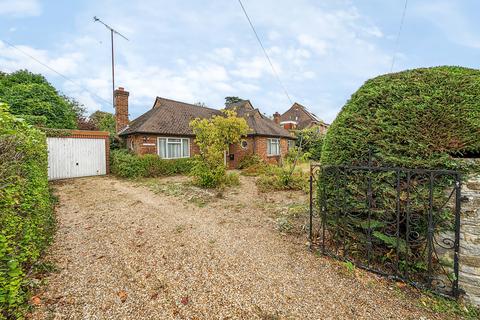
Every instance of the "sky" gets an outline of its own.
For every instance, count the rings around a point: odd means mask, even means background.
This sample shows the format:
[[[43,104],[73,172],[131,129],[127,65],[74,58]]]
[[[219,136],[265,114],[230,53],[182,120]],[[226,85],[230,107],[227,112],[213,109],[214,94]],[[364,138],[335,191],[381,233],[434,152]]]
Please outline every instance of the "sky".
[[[132,120],[152,107],[156,96],[192,103],[200,102],[217,109],[223,108],[225,96],[237,96],[248,99],[266,115],[285,112],[291,104],[272,71],[241,9],[238,0],[172,0],[116,1],[88,0],[80,1],[0,0],[0,71],[7,72],[24,69],[43,74],[57,89],[81,102],[91,112],[98,110],[113,112],[111,101],[110,34],[104,26],[93,22],[93,16],[97,16],[126,36],[130,41],[115,36],[116,62],[116,85],[130,92],[129,111]],[[412,68],[442,65],[457,65],[478,68],[480,63],[480,0],[409,0],[401,34],[396,42],[405,0],[243,0],[244,5],[284,86],[292,100],[306,106],[321,119],[330,123],[352,94],[369,78],[390,72],[392,59],[395,55],[394,72]],[[36,58],[62,75],[43,66],[24,53]]]

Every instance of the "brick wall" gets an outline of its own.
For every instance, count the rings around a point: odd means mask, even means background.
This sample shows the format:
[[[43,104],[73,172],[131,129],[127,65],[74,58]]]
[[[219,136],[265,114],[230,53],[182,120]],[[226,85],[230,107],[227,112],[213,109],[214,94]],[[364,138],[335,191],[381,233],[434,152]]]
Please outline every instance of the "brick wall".
[[[280,156],[269,156],[267,153],[267,141],[268,137],[262,137],[257,136],[253,137],[248,137],[244,140],[248,143],[245,148],[240,145],[242,144],[231,145],[229,149],[229,154],[233,154],[233,161],[228,154],[227,159],[227,164],[230,169],[237,168],[239,163],[246,155],[257,154],[266,162],[272,164],[280,164],[283,158],[288,152],[288,139],[284,138],[280,139]],[[129,135],[126,140],[127,148],[131,149],[134,153],[142,155],[145,154],[157,154],[157,135],[147,134],[135,134],[133,135]],[[199,148],[194,142],[194,137],[188,137],[190,140],[190,155],[192,156],[199,153]]]
[[[118,133],[123,129],[129,124],[128,107],[128,102],[129,92],[125,91],[121,86],[120,88],[114,91],[115,118],[116,122],[116,132]]]
[[[242,147],[242,145],[240,144],[230,145],[229,150],[229,156],[227,156],[227,160],[228,168],[232,169],[237,168],[240,162],[244,157],[248,155],[252,155],[254,153],[255,139],[254,137],[247,137],[247,138],[243,140],[247,143],[246,147]],[[230,155],[233,154],[233,160],[231,160]]]
[[[142,155],[145,154],[158,154],[157,147],[157,141],[158,135],[146,134],[135,134],[133,135],[129,135],[126,140],[126,144],[127,148],[133,151],[134,153]],[[199,148],[194,142],[194,138],[190,137],[184,137],[178,136],[178,138],[188,138],[190,143],[190,156],[192,156],[199,153]]]
[[[234,145],[230,146],[229,153],[234,155],[233,161],[228,157],[227,159],[228,167],[232,169],[233,168],[237,168],[239,163],[246,155],[257,154],[261,158],[267,163],[272,164],[281,164],[284,156],[288,153],[288,139],[284,138],[280,138],[280,156],[271,156],[267,154],[267,143],[268,137],[259,136],[255,136],[246,138],[247,145],[245,149],[240,145]]]

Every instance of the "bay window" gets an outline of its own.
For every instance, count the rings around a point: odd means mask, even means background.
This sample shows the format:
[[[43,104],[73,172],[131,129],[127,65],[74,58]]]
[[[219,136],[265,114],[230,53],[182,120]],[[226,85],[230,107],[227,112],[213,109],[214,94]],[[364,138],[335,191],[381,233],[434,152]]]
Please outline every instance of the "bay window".
[[[189,138],[165,137],[158,137],[158,154],[160,158],[167,159],[171,159],[186,158],[190,157],[190,153]]]

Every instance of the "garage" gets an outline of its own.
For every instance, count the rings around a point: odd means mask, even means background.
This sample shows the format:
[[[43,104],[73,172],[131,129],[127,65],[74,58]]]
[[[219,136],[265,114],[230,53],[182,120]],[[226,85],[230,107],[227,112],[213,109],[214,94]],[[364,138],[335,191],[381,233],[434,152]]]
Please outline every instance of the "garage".
[[[47,137],[48,155],[48,176],[49,180],[53,180],[88,176],[105,175],[108,171],[108,162],[109,136],[108,132],[98,131],[90,131],[72,130],[63,136]]]

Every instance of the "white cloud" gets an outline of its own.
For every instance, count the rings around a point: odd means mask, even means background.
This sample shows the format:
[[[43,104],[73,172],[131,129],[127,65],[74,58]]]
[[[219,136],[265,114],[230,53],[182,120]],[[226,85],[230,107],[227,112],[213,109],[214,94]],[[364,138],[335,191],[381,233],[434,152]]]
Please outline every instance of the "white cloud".
[[[216,58],[220,59],[220,62],[227,63],[232,62],[234,59],[234,54],[232,49],[227,47],[222,47],[224,48],[217,48],[213,50],[213,55],[211,56],[215,59]]]
[[[265,73],[271,73],[270,67],[264,56],[254,56],[256,57],[239,60],[235,63],[235,66],[231,73],[236,76],[243,78],[257,79],[262,78]]]
[[[36,16],[40,15],[42,11],[39,0],[0,0],[0,15],[8,15],[16,17],[21,17]]]
[[[0,64],[2,67],[2,71],[11,72],[20,69],[27,69],[33,72],[37,72],[46,75],[57,76],[53,71],[40,64],[31,57],[33,57],[57,71],[65,75],[72,74],[76,74],[83,59],[83,54],[76,52],[62,54],[56,57],[52,57],[46,50],[36,49],[32,47],[24,45],[15,45],[16,48],[9,46],[0,40]]]
[[[327,52],[328,45],[326,41],[318,39],[312,36],[306,34],[302,34],[298,36],[298,40],[300,44],[300,45],[313,49],[316,54],[321,55],[325,55]]]
[[[140,5],[130,2],[91,4],[87,11],[78,13],[77,21],[91,19],[90,12],[102,11],[102,18],[127,34],[131,41],[116,41],[116,84],[130,91],[131,114],[135,117],[150,108],[156,95],[188,102],[202,101],[213,107],[222,107],[225,95],[234,95],[251,99],[267,114],[288,109],[289,103],[285,96],[236,2],[205,2],[195,6],[190,3],[145,1]],[[283,82],[294,99],[311,107],[313,112],[330,121],[346,97],[327,97],[327,93],[353,90],[367,78],[387,70],[390,57],[375,44],[383,35],[380,29],[348,2],[317,3],[305,0],[298,0],[293,7],[290,1],[265,0],[247,2],[246,6],[274,65]],[[101,25],[80,23],[68,39],[51,46],[50,51],[24,46],[28,52],[70,77],[107,101],[111,100],[110,47],[108,34]],[[25,68],[45,74],[56,81],[66,93],[78,99],[91,111],[101,105],[105,110],[111,110],[109,105],[92,94],[64,80],[25,56],[6,47],[0,41],[0,65],[8,71]]]

